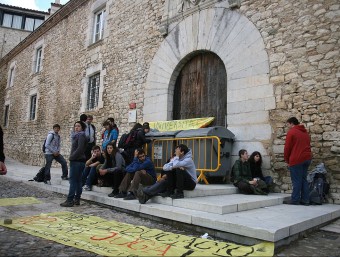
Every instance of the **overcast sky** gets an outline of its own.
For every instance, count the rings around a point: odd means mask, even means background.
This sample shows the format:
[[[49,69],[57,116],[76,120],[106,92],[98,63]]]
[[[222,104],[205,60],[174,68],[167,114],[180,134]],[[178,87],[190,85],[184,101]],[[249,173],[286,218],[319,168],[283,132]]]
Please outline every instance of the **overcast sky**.
[[[25,8],[36,10],[44,11],[47,12],[51,5],[51,2],[56,2],[53,0],[0,0],[0,3]],[[60,3],[63,4],[67,3],[70,0],[60,0]]]

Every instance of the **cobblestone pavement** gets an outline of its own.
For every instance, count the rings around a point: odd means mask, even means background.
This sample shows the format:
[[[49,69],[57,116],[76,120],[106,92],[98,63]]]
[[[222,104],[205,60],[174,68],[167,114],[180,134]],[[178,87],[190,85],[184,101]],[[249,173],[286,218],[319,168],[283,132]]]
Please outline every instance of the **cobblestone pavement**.
[[[0,256],[63,256],[100,256],[93,253],[64,245],[15,230],[9,229],[4,227],[0,227]],[[323,231],[317,231],[295,242],[288,246],[281,248],[275,256],[340,256],[340,234]],[[110,220],[115,220],[121,222],[155,228],[170,232],[193,236],[200,236],[187,229],[166,224],[153,220],[137,216],[104,206],[89,202],[82,201],[79,207],[68,208],[67,210],[79,213],[95,215]],[[34,197],[39,199],[44,202],[54,202],[57,204],[65,200],[65,196],[57,193],[43,190],[25,183],[10,180],[4,176],[0,176],[0,198],[28,197]]]

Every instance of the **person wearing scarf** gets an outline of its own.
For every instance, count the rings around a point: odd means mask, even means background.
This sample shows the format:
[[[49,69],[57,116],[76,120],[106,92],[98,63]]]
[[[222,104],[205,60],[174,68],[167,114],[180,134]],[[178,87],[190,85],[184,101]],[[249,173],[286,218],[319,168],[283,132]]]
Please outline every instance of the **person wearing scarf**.
[[[70,185],[69,192],[66,201],[60,204],[60,206],[65,207],[71,207],[74,205],[80,205],[80,199],[82,192],[82,172],[84,169],[86,160],[85,153],[87,145],[87,139],[84,131],[86,127],[85,123],[81,121],[77,121],[74,125],[73,131],[71,135],[71,141],[72,143],[71,147],[71,151],[69,159],[70,163],[69,181]]]

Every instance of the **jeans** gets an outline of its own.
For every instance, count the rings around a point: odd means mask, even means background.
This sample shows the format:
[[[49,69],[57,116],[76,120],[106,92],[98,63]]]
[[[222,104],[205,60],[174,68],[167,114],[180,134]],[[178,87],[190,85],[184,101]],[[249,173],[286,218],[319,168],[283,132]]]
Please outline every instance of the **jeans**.
[[[292,194],[291,197],[291,201],[294,203],[298,203],[302,202],[305,203],[309,203],[309,188],[308,184],[307,179],[308,168],[311,162],[311,160],[307,160],[299,164],[289,167],[292,182],[293,188]]]
[[[72,202],[74,199],[79,201],[82,193],[82,173],[85,167],[85,163],[84,162],[70,161],[70,171],[69,182],[70,184],[69,193],[67,197],[67,201]]]
[[[127,192],[127,191],[131,192],[135,195],[137,195],[137,191],[138,189],[140,183],[144,186],[148,186],[152,185],[156,182],[155,181],[153,177],[147,173],[145,173],[145,175],[141,170],[134,173],[126,173],[119,187],[119,191],[122,192]]]
[[[97,167],[85,167],[82,174],[82,185],[86,185],[90,187],[91,188],[93,183],[95,180],[97,176]]]
[[[175,188],[179,193],[183,193],[183,190],[194,190],[196,186],[196,183],[192,178],[188,172],[179,168],[175,168],[171,172],[167,172],[168,182],[168,188],[167,190],[172,192]]]
[[[59,154],[58,156],[54,156],[53,154],[45,154],[46,163],[45,168],[45,176],[46,180],[50,180],[51,176],[50,175],[50,170],[52,163],[53,160],[55,160],[61,164],[62,168],[62,177],[67,177],[68,175],[68,168],[67,163],[63,156]]]

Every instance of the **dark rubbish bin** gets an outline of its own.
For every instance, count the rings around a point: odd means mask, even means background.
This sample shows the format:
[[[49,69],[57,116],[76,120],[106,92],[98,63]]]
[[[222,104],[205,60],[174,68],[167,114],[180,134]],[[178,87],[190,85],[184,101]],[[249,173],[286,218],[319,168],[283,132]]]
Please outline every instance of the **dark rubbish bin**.
[[[145,135],[147,138],[152,140],[152,142],[148,144],[147,152],[154,162],[157,172],[161,172],[163,166],[174,153],[176,145],[183,144],[187,145],[192,151],[194,160],[200,181],[203,180],[208,183],[207,179],[212,182],[221,182],[229,175],[231,168],[231,153],[234,140],[234,134],[224,127],[216,126],[205,128],[177,131],[161,132],[151,132]]]
[[[183,130],[176,135],[176,141],[183,138],[182,142],[178,141],[187,145],[193,151],[193,157],[197,171],[201,172],[203,171],[208,180],[208,181],[221,182],[227,178],[231,170],[231,153],[235,135],[225,127],[215,126],[216,127],[199,128],[201,129]]]
[[[177,131],[155,132],[150,132],[145,135],[148,140],[149,138],[152,142],[147,145],[147,155],[151,158],[154,163],[156,171],[160,173],[162,170],[163,165],[164,165],[173,154],[174,152],[174,148],[176,144],[174,140],[176,136],[181,130]]]

